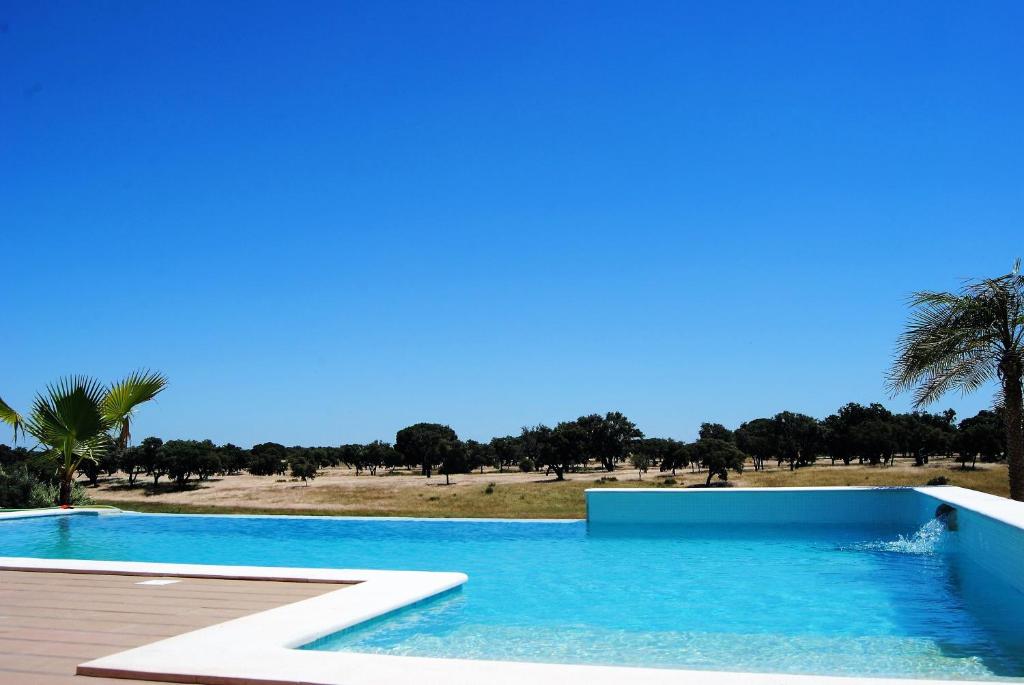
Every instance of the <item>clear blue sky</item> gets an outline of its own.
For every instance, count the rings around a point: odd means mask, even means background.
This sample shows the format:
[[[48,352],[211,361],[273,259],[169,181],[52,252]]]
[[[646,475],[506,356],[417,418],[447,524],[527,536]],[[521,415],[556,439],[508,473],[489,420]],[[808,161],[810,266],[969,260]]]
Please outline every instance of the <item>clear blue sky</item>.
[[[704,419],[730,424],[786,409],[824,416],[846,401],[878,401],[903,410],[909,399],[887,400],[882,380],[913,289],[953,289],[963,277],[1004,273],[1024,247],[1024,4],[1017,2],[400,2],[0,2],[0,221],[5,286],[0,396],[23,409],[43,384],[72,371],[113,379],[138,366],[162,370],[173,384],[159,402],[141,412],[136,434],[308,445],[393,438],[397,428],[421,420],[448,422],[463,436],[480,439],[595,411],[622,410],[649,434],[690,438]],[[992,402],[986,393],[940,403],[970,415]]]

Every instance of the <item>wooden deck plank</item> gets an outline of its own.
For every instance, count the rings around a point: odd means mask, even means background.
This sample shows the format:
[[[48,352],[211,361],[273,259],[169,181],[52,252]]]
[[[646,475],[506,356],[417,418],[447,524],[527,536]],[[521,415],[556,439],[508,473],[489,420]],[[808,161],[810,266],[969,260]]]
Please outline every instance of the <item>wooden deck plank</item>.
[[[141,685],[144,681],[75,676],[77,664],[168,637],[329,592],[346,585],[323,583],[195,578],[173,578],[181,582],[165,585],[137,585],[139,581],[155,579],[150,576],[0,570],[0,685]]]
[[[197,597],[220,597],[227,598],[248,596],[253,591],[248,586],[236,587],[222,585],[210,587],[199,585],[189,584],[178,590],[182,594],[186,594]],[[29,583],[17,581],[11,581],[0,584],[0,594],[25,589],[44,587],[54,592],[68,593],[78,591],[78,586],[73,583],[47,584]],[[105,585],[99,584],[91,587],[91,592],[97,595],[118,595],[124,592],[125,588],[116,584]],[[265,588],[259,593],[262,595],[278,595],[284,597],[291,597],[294,593],[286,591],[277,591],[273,588]],[[132,585],[136,592],[143,593],[150,586]],[[174,580],[160,577],[149,577],[136,581],[149,580]],[[248,583],[253,581],[238,581]],[[183,582],[190,579],[182,579]]]
[[[96,678],[73,675],[49,674],[40,674],[24,672],[16,673],[6,673],[0,672],[0,685],[154,685],[151,682],[127,679]]]
[[[151,641],[182,633],[181,626],[173,626],[166,623],[144,624],[135,622],[113,621],[94,619],[90,621],[88,630],[93,630],[108,633],[117,633],[121,632],[148,637],[152,637]],[[10,616],[5,619],[0,619],[0,626],[16,629],[51,629],[55,628],[53,619],[49,617],[45,618],[33,615],[25,616]]]
[[[205,597],[213,597],[227,599],[251,596],[252,588],[245,586],[220,585],[208,587],[204,585],[189,584],[178,591],[181,596],[194,597],[198,599]],[[49,584],[27,583],[16,580],[0,584],[0,596],[28,589],[34,589],[45,585],[50,592],[66,594],[79,592],[79,586],[72,583]],[[89,588],[93,596],[123,596],[125,589],[121,584],[97,584]],[[260,597],[278,597],[288,602],[295,595],[290,592],[277,592],[272,588],[263,588],[260,592]],[[133,585],[135,592],[141,594],[148,591],[148,586]],[[163,580],[168,578],[156,577],[148,577],[140,580]]]
[[[215,611],[192,608],[187,616],[172,614],[163,615],[155,608],[148,610],[144,607],[119,610],[100,610],[74,609],[65,607],[13,606],[0,608],[4,613],[0,615],[27,616],[40,616],[49,617],[53,625],[64,623],[87,623],[94,618],[125,623],[162,624],[187,626],[197,624],[194,618],[204,618],[198,624],[207,625],[228,620],[233,617],[255,612],[250,608],[235,612],[227,610]]]
[[[267,602],[255,600],[251,597],[228,600],[221,600],[202,598],[198,599],[176,596],[136,596],[132,593],[125,597],[115,600],[111,598],[80,598],[76,594],[56,595],[47,593],[45,597],[30,597],[25,593],[18,593],[8,597],[0,596],[0,611],[10,608],[34,608],[54,611],[57,616],[70,605],[80,611],[128,613],[144,611],[188,603],[192,609],[209,613],[220,613],[250,608],[258,609],[267,606]],[[128,612],[120,606],[110,606],[115,601],[130,601],[131,612]]]

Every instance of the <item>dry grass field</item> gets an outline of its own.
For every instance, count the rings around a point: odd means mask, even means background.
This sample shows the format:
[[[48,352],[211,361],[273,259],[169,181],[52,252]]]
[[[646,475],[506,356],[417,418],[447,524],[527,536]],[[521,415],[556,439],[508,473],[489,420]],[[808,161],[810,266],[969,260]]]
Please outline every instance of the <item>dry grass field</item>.
[[[86,488],[95,502],[143,512],[196,513],[236,513],[446,517],[579,518],[585,515],[583,490],[596,487],[686,487],[704,483],[705,476],[685,471],[677,473],[674,484],[666,483],[671,476],[652,471],[639,480],[636,471],[621,468],[613,473],[601,471],[568,474],[562,483],[540,473],[478,473],[453,476],[451,485],[445,485],[444,476],[425,477],[403,471],[392,475],[355,475],[350,469],[328,469],[308,484],[281,477],[225,476],[179,489],[163,483],[156,489],[146,482],[129,488],[119,477],[102,481],[98,488]],[[920,468],[901,462],[886,468],[855,465],[831,465],[827,462],[792,472],[784,467],[729,475],[733,486],[758,487],[862,485],[866,486],[920,486],[937,477],[945,477],[949,483],[1002,496],[1009,494],[1005,464],[979,464],[976,470],[962,471],[954,461],[940,460]]]

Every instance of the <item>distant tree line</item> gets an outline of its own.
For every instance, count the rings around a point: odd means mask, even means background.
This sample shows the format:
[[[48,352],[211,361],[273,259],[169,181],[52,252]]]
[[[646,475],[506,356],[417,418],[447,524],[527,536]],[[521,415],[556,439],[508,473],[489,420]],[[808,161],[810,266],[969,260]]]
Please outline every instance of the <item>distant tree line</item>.
[[[307,482],[324,468],[346,466],[358,475],[409,469],[428,476],[439,474],[450,480],[450,475],[485,469],[529,471],[542,470],[560,480],[570,473],[593,467],[611,472],[621,465],[631,464],[640,477],[651,467],[674,474],[680,469],[706,474],[705,486],[750,466],[757,471],[771,463],[797,470],[826,458],[832,465],[857,463],[881,466],[891,465],[897,457],[913,459],[920,466],[934,456],[955,457],[965,469],[979,461],[992,462],[1005,459],[1005,435],[999,411],[984,410],[958,423],[954,411],[893,413],[881,405],[849,403],[823,420],[789,411],[747,421],[732,430],[718,423],[702,423],[697,440],[689,443],[667,438],[647,437],[622,413],[591,414],[550,426],[542,424],[523,428],[518,434],[493,438],[488,442],[461,439],[450,426],[422,422],[399,430],[393,443],[378,440],[365,444],[314,447],[288,446],[268,441],[246,449],[229,443],[218,446],[209,440],[167,440],[149,436],[136,446],[110,451],[95,462],[83,462],[80,473],[94,486],[104,474],[124,473],[130,486],[144,479],[156,485],[166,481],[182,486],[217,475],[250,474],[260,476],[288,476]],[[0,445],[0,492],[52,478],[52,469],[37,451]],[[18,480],[16,474],[32,475]]]

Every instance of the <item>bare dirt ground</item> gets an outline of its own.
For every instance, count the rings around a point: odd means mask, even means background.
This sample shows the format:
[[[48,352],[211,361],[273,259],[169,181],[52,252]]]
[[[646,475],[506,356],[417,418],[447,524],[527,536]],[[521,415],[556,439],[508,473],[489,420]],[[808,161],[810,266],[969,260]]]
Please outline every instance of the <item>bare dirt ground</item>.
[[[582,517],[584,513],[583,491],[590,487],[685,487],[703,483],[707,476],[683,470],[674,475],[675,483],[666,482],[672,475],[650,471],[639,481],[635,470],[620,468],[613,473],[593,470],[568,474],[562,483],[543,473],[493,472],[454,475],[446,486],[444,476],[427,477],[406,471],[373,476],[344,468],[330,468],[307,484],[286,477],[259,477],[245,474],[215,478],[205,482],[190,482],[184,490],[164,482],[154,489],[148,480],[129,488],[123,478],[104,479],[97,488],[86,488],[91,497],[98,502],[140,511],[301,513],[368,515],[556,517]],[[979,464],[976,470],[962,471],[954,461],[942,459],[920,468],[901,460],[891,467],[829,465],[829,461],[793,472],[773,465],[764,471],[745,470],[743,474],[729,474],[733,486],[762,487],[848,485],[922,485],[942,475],[949,483],[1005,496],[1008,490],[1005,464]]]

